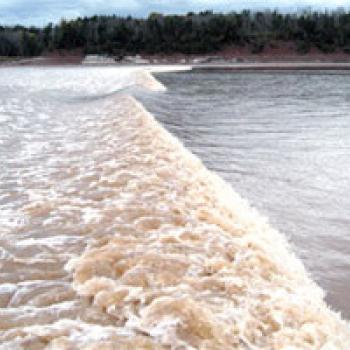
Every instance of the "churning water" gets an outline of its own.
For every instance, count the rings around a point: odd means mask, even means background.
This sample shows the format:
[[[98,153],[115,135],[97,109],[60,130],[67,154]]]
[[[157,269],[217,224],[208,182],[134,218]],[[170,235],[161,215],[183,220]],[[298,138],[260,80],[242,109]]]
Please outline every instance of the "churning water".
[[[186,73],[178,74],[168,73],[157,77],[169,88],[161,100],[154,96],[144,98],[146,105],[167,128],[178,137],[213,170],[220,174],[242,195],[270,219],[275,227],[288,236],[295,247],[295,251],[321,286],[327,291],[327,301],[350,319],[350,73],[309,72],[249,73]]]
[[[130,94],[137,95],[158,118],[213,170],[221,175],[272,220],[295,244],[297,253],[329,295],[328,299],[333,307],[349,315],[347,299],[349,276],[348,196],[349,136],[347,85],[350,81],[346,75],[240,74],[235,75],[188,73],[159,75],[169,90],[142,69],[94,68],[7,68],[0,71],[0,350],[83,350],[199,349],[203,350],[236,349],[349,349],[349,327],[323,303],[323,293],[309,278],[299,260],[294,257],[283,237],[222,180],[210,172],[153,118]]]

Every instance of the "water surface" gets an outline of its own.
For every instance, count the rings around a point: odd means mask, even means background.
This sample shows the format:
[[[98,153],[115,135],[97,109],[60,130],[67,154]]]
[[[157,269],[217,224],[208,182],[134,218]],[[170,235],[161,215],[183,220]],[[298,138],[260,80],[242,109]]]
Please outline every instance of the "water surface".
[[[349,316],[348,292],[349,278],[348,194],[349,134],[347,85],[349,80],[347,75],[245,74],[160,74],[160,79],[168,86],[168,91],[147,72],[128,68],[102,67],[31,68],[0,68],[0,350],[111,349],[173,349],[216,348],[237,349],[238,345],[267,349],[294,346],[312,349],[339,344],[348,340],[347,331],[323,303],[321,292],[305,274],[303,266],[290,252],[283,239],[224,182],[212,174],[157,123],[131,95],[139,97],[156,116],[212,169],[216,171],[271,219],[272,223],[291,238],[297,252],[317,280],[329,293],[328,299],[332,306]]]
[[[350,318],[350,119],[350,75],[344,72],[227,73],[191,73],[161,74],[157,76],[169,89],[163,97],[147,96],[142,98],[146,105],[169,130],[176,135],[213,170],[220,174],[241,194],[270,219],[271,223],[290,238],[298,255],[305,263],[312,276],[327,292],[327,300],[337,310]]]

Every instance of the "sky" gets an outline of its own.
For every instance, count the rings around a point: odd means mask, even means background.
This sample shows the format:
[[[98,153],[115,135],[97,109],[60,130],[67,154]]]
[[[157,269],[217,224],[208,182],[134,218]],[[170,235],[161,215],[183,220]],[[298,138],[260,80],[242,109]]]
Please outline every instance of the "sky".
[[[322,9],[326,8],[331,9],[341,8],[350,9],[350,0],[261,0],[259,1],[251,0],[142,0],[0,0],[0,25],[10,25],[15,24],[43,26],[49,22],[57,23],[61,18],[70,19],[80,16],[89,16],[97,14],[105,14],[128,15],[143,17],[147,16],[150,12],[173,13],[186,13],[190,11],[212,10],[217,11],[227,12],[235,10],[238,11],[246,8],[253,9],[273,9],[277,8],[281,11],[293,11],[307,8]]]

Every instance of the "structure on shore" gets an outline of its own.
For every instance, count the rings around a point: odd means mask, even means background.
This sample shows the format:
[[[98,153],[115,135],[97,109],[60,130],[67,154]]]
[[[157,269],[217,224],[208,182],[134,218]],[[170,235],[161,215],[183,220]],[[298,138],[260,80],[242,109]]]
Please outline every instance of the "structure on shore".
[[[82,60],[82,64],[87,65],[106,64],[115,64],[116,62],[117,61],[113,58],[105,55],[99,55],[95,54],[97,55],[86,55],[83,61]]]
[[[127,56],[115,57],[104,55],[86,55],[83,61],[82,60],[82,64],[87,65],[101,65],[107,64],[105,65],[116,64],[148,64],[151,62],[150,61],[146,59],[141,57],[140,55],[132,56]]]

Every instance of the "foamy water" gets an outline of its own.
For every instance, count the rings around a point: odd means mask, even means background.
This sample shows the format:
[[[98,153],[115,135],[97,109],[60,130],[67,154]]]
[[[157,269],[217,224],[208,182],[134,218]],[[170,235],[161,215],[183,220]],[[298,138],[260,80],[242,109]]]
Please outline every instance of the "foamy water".
[[[129,93],[136,89],[150,89],[161,98],[164,87],[147,72],[140,70],[108,68],[56,68],[52,69],[9,68],[0,70],[0,181],[1,220],[0,243],[0,349],[219,349],[349,349],[349,328],[323,301],[323,291],[312,282],[301,263],[290,251],[283,235],[272,229],[267,222],[222,180],[204,167],[201,162],[160,126]]]
[[[138,94],[144,104],[169,131],[184,141],[186,146],[203,160],[208,168],[217,172],[265,215],[279,229],[295,244],[293,249],[306,265],[307,269],[327,293],[326,299],[334,309],[341,311],[346,318],[350,318],[350,218],[349,214],[350,198],[345,194],[350,193],[350,142],[349,95],[350,77],[347,72],[301,72],[289,72],[231,73],[209,72],[163,73],[157,76],[168,88],[160,100],[156,94]]]

